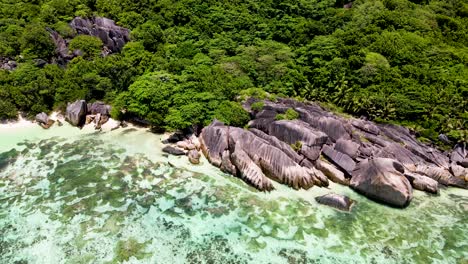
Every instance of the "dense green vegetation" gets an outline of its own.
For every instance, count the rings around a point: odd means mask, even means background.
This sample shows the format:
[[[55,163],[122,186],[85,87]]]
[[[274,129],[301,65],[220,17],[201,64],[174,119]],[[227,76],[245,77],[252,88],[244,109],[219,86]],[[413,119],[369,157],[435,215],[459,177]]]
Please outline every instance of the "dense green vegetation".
[[[439,133],[445,133],[453,140],[467,139],[468,121],[468,0],[356,0],[351,9],[343,9],[344,1],[327,0],[269,1],[246,0],[242,1],[192,1],[68,0],[0,0],[0,56],[13,58],[21,64],[12,72],[0,70],[0,118],[14,118],[18,110],[31,114],[63,107],[67,102],[80,98],[88,100],[103,100],[114,105],[114,116],[135,115],[148,120],[156,126],[170,128],[183,128],[195,123],[205,124],[215,117],[234,125],[243,125],[248,118],[235,100],[245,90],[320,101],[334,105],[346,112],[380,121],[389,121],[408,125],[421,132],[421,136],[436,140]],[[35,59],[39,58],[53,62],[54,47],[46,28],[51,28],[66,37],[73,35],[67,23],[76,16],[94,16],[105,16],[132,30],[132,39],[120,54],[101,57],[99,50],[102,44],[99,40],[82,36],[74,39],[71,44],[83,51],[83,56],[73,60],[65,68],[50,64],[42,68],[36,66]],[[115,109],[126,109],[125,115]]]

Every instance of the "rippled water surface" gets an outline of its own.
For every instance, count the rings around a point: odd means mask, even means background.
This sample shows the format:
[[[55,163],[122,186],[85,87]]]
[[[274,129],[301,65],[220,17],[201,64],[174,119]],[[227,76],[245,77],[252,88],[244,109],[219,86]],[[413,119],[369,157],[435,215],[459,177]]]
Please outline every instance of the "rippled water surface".
[[[79,130],[66,126],[45,131],[38,127],[0,129],[0,221],[0,263],[287,263],[468,263],[468,194],[466,190],[444,189],[438,197],[417,192],[410,206],[403,210],[390,208],[368,200],[345,187],[332,184],[330,189],[316,188],[306,191],[295,191],[279,185],[273,193],[260,193],[235,177],[221,173],[203,160],[200,166],[191,166],[185,157],[165,157],[161,152],[161,136],[152,134],[140,129],[130,128],[97,134],[90,129]],[[314,197],[331,191],[347,195],[358,202],[351,213],[343,213],[316,203]]]

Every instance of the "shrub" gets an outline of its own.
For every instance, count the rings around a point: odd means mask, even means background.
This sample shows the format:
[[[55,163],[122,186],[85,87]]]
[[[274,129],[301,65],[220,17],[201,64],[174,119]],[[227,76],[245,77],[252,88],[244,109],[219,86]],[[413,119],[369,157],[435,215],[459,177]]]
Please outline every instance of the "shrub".
[[[299,117],[299,113],[294,110],[295,109],[290,108],[283,114],[277,114],[275,118],[277,120],[291,120],[298,119]]]
[[[84,35],[80,35],[71,40],[69,47],[71,51],[78,50],[79,50],[83,52],[83,57],[86,58],[91,58],[96,57],[100,55],[103,44],[101,40],[97,37]]]
[[[263,103],[265,102],[259,101],[257,102],[256,102],[251,105],[251,109],[254,111],[261,111],[263,108],[265,104]]]

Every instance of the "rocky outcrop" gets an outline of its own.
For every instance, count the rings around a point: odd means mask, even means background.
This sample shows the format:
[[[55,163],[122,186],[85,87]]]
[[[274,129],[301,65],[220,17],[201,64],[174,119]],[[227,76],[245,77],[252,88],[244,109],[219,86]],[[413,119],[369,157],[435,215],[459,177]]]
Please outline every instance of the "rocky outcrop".
[[[368,159],[361,161],[353,172],[350,184],[352,188],[368,197],[387,204],[399,207],[404,207],[408,205],[412,198],[412,187],[409,181],[404,175],[405,170],[402,164],[392,159],[380,158],[376,158],[374,159]]]
[[[295,140],[307,142],[311,137],[306,135],[322,133],[327,137],[327,141],[311,141],[315,149],[309,152],[297,151],[302,164],[313,164],[320,153],[349,178],[355,167],[363,160],[371,158],[389,158],[401,163],[407,171],[429,177],[444,185],[467,188],[466,180],[464,182],[463,172],[460,167],[468,161],[466,143],[458,144],[449,156],[441,151],[418,141],[413,132],[404,127],[387,124],[378,124],[364,119],[344,118],[334,114],[313,103],[304,103],[289,99],[279,99],[275,102],[263,100],[264,106],[261,111],[249,111],[254,118],[248,125],[263,132],[268,136],[272,136],[289,145]],[[290,121],[283,121],[289,126],[284,125],[277,129],[278,123],[275,119],[276,115],[283,113],[290,107],[300,114],[298,120]],[[244,109],[251,110],[250,105],[258,100],[250,98],[244,104]]]
[[[304,103],[289,99],[279,99],[275,102],[264,100],[262,110],[252,110],[251,105],[259,100],[250,98],[243,103],[244,109],[250,112],[252,118],[248,130],[227,126],[217,121],[204,128],[200,136],[201,148],[209,162],[227,172],[240,177],[261,190],[273,190],[273,181],[285,184],[297,189],[302,188],[306,189],[315,185],[324,187],[329,180],[344,185],[350,185],[353,189],[370,198],[393,206],[404,207],[411,201],[413,189],[437,194],[440,185],[467,188],[466,166],[468,162],[466,142],[458,144],[451,153],[443,152],[429,145],[419,142],[411,130],[400,126],[385,124],[378,124],[365,119],[347,118],[336,115],[313,103]],[[293,109],[299,114],[297,120],[276,120],[277,114],[283,114],[289,109]]]
[[[67,106],[65,120],[71,124],[73,126],[81,127],[85,124],[87,111],[87,104],[85,100],[78,100],[73,103],[69,103]]]
[[[347,212],[351,211],[353,205],[354,205],[355,201],[352,200],[346,196],[341,195],[333,193],[330,193],[325,195],[317,197],[315,199],[318,203],[326,205],[337,209],[343,211],[347,211]]]
[[[125,44],[130,41],[130,30],[128,29],[117,26],[113,20],[107,18],[101,17],[88,18],[76,17],[68,24],[73,29],[74,33],[71,37],[65,38],[55,31],[50,28],[46,28],[56,48],[55,50],[56,56],[51,62],[63,65],[75,57],[83,55],[83,52],[79,50],[69,50],[69,44],[75,35],[88,35],[100,38],[103,43],[103,48],[101,52],[102,56],[105,56],[114,53],[120,52]]]
[[[200,138],[202,151],[210,162],[225,171],[233,173],[250,183],[259,189],[268,191],[274,189],[271,180],[288,185],[296,189],[302,188],[307,189],[315,185],[322,186],[328,186],[328,179],[320,171],[299,165],[294,158],[290,156],[293,151],[289,146],[289,155],[263,138],[250,131],[239,128],[226,126],[220,122],[214,121],[211,125],[203,129]]]
[[[70,26],[79,34],[88,35],[99,37],[102,41],[105,47],[112,53],[118,52],[122,49],[126,42],[130,41],[130,32],[128,29],[117,26],[113,20],[106,18],[102,17],[86,18],[76,17],[70,22]]]
[[[18,66],[17,62],[12,59],[5,57],[1,57],[0,55],[0,70],[5,70],[10,71],[14,70]]]

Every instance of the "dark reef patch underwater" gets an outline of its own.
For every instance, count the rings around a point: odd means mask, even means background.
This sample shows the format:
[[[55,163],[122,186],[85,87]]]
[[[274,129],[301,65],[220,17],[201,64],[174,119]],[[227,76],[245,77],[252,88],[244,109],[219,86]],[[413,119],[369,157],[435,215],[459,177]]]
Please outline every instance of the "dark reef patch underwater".
[[[333,184],[328,189],[315,187],[308,191],[296,191],[277,185],[277,191],[263,193],[245,185],[241,180],[217,171],[204,159],[201,166],[190,166],[184,157],[164,157],[161,152],[160,136],[134,128],[98,134],[83,131],[66,134],[67,127],[37,139],[12,138],[11,132],[0,130],[0,263],[279,263],[468,263],[468,195],[465,189],[442,189],[439,197],[417,192],[411,205],[404,210],[387,207],[368,200],[345,187]],[[344,213],[318,204],[313,198],[331,191],[347,195],[358,202],[351,213]],[[43,133],[35,128],[20,128],[34,133]]]

